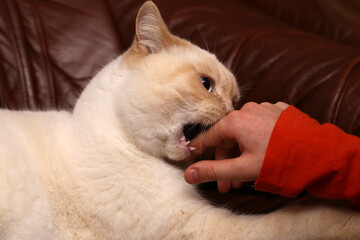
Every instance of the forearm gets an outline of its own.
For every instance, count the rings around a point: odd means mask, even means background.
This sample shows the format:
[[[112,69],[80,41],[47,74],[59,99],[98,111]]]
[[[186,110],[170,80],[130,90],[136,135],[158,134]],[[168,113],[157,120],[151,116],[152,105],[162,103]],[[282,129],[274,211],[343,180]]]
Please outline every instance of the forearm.
[[[293,197],[305,190],[309,191],[313,195],[320,198],[339,199],[346,199],[356,203],[360,198],[360,138],[345,133],[336,126],[329,124],[320,124],[315,120],[291,106],[281,115],[272,133],[261,172],[256,183],[256,189],[275,193],[286,196]]]

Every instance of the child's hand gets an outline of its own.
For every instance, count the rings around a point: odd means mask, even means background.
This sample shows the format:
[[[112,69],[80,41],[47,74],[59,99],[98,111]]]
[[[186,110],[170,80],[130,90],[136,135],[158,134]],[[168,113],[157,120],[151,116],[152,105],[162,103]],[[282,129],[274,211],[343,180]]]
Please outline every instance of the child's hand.
[[[185,172],[184,176],[186,181],[191,184],[195,184],[212,181],[218,181],[218,188],[220,192],[228,192],[232,187],[236,188],[240,187],[242,182],[251,181],[256,180],[260,172],[272,131],[280,115],[289,105],[282,102],[275,103],[277,104],[263,103],[259,104],[255,103],[246,103],[240,110],[232,112],[204,133],[196,137],[189,145],[197,149],[192,152],[192,156],[200,154],[210,147],[215,147],[215,159],[218,161],[200,161],[189,166]],[[237,146],[241,152],[241,156],[233,158],[232,154]]]

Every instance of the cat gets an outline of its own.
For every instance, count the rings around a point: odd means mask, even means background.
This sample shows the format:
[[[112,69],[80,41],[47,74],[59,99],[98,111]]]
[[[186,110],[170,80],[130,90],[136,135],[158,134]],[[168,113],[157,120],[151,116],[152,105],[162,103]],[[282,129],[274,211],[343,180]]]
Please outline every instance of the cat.
[[[208,239],[355,239],[360,237],[360,217],[358,213],[343,208],[300,206],[287,207],[268,214],[258,215],[237,215],[223,208],[216,208],[203,199],[193,187],[184,181],[182,170],[170,164],[165,160],[182,161],[192,152],[183,133],[184,124],[198,123],[208,126],[214,124],[233,110],[233,103],[239,100],[239,92],[234,75],[220,63],[215,56],[170,33],[154,3],[146,2],[139,10],[136,20],[136,34],[132,45],[127,51],[102,69],[90,82],[79,97],[73,112],[59,111],[37,112],[0,110],[0,239]]]

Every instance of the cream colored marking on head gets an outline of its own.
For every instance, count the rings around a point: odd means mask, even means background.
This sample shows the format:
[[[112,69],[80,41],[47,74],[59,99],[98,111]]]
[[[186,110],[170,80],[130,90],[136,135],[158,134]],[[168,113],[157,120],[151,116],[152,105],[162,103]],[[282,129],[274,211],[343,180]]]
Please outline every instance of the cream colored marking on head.
[[[167,157],[177,161],[186,158],[189,152],[184,151],[184,147],[179,149],[179,140],[183,135],[183,126],[188,123],[214,124],[226,115],[229,111],[233,110],[232,101],[238,98],[238,90],[234,76],[217,60],[216,56],[190,43],[171,34],[166,27],[155,5],[148,1],[139,11],[136,24],[136,36],[132,46],[124,55],[121,67],[128,69],[131,76],[131,81],[127,81],[122,87],[126,89],[121,98],[116,101],[123,112],[128,112],[124,116],[119,113],[122,122],[128,131],[127,133],[136,145],[156,156]],[[213,90],[209,92],[202,84],[200,76],[205,76],[211,78]]]

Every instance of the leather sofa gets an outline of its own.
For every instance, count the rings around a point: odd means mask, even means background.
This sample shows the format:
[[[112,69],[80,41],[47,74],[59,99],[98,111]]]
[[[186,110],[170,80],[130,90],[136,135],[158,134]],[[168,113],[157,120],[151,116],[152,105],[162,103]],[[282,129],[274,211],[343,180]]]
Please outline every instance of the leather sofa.
[[[154,0],[171,32],[185,38],[217,55],[236,75],[241,91],[241,105],[247,101],[264,102],[284,101],[294,105],[320,122],[329,122],[337,125],[350,134],[360,136],[360,17],[360,0],[306,0],[300,1],[278,0],[228,0],[224,1],[210,0]],[[135,15],[144,0],[0,0],[0,108],[37,110],[56,109],[72,109],[81,91],[91,78],[100,68],[127,49],[133,40]],[[222,195],[208,189],[206,194],[211,201],[228,203],[230,198],[235,205],[241,203],[245,211],[264,211],[288,202],[288,199],[258,193],[248,190]]]

